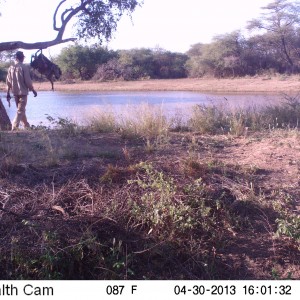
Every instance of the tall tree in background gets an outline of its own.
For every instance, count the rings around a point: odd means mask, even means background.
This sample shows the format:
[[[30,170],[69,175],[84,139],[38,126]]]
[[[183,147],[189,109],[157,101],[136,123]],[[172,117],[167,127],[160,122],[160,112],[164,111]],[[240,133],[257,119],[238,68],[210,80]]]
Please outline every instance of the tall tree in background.
[[[216,77],[239,76],[244,75],[243,58],[243,54],[245,46],[245,41],[239,30],[230,33],[221,35],[215,36],[210,44],[196,44],[186,53],[189,57],[186,66],[190,77],[200,77],[207,75]]]
[[[62,70],[64,79],[70,79],[79,78],[83,80],[88,80],[92,78],[98,67],[100,65],[117,56],[116,52],[109,50],[98,45],[84,46],[75,44],[64,48],[55,60],[58,64]]]
[[[288,65],[289,69],[293,72],[297,66],[296,65],[296,60],[299,60],[299,50],[295,43],[295,36],[298,36],[300,25],[300,5],[299,1],[281,0],[277,0],[262,8],[264,11],[260,18],[249,21],[247,29],[252,30],[260,30],[264,31],[263,38],[268,40],[268,44],[280,54],[282,60]]]

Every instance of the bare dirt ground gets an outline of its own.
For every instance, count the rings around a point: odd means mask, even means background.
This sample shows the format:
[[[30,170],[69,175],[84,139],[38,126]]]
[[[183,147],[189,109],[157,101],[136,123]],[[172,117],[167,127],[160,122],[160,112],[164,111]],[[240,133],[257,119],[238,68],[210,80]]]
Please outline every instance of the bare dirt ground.
[[[228,149],[227,149],[218,155],[219,159],[236,164],[236,163],[249,166],[254,166],[260,169],[268,170],[268,174],[265,176],[267,180],[269,189],[284,188],[295,189],[299,188],[300,177],[299,170],[300,145],[299,138],[297,134],[282,133],[282,136],[278,136],[278,132],[275,134],[267,137],[257,136],[235,139]]]
[[[229,188],[237,193],[236,197],[242,197],[241,190],[246,186],[261,193],[263,201],[286,201],[285,197],[291,199],[291,209],[300,216],[300,144],[299,133],[291,133],[278,131],[268,134],[258,134],[246,137],[210,136],[198,136],[196,142],[199,146],[196,152],[199,160],[203,162],[212,161],[218,161],[218,164],[234,168],[238,166],[245,170],[252,170],[255,174],[253,182],[244,182],[242,178],[243,174],[222,177],[222,185]],[[252,217],[257,219],[254,226],[245,231],[235,232],[227,247],[219,253],[221,258],[238,274],[237,279],[263,279],[272,278],[271,273],[279,272],[281,278],[288,278],[289,274],[293,274],[292,278],[300,279],[300,249],[287,240],[283,243],[275,238],[274,231],[274,222],[272,215],[265,211],[257,211]],[[181,146],[177,153],[178,159],[184,159],[185,154]]]
[[[258,178],[254,188],[259,189],[265,200],[273,201],[276,199],[284,202],[286,197],[293,199],[292,208],[297,215],[300,215],[300,143],[299,134],[295,134],[281,133],[277,132],[266,137],[261,135],[245,138],[236,138],[231,141],[220,151],[214,153],[214,157],[222,161],[227,164],[239,165],[245,167],[253,168],[257,170]],[[261,220],[257,222],[258,227],[247,233],[240,233],[236,235],[234,243],[225,251],[232,260],[233,265],[239,268],[244,268],[245,273],[249,272],[255,274],[255,278],[265,279],[267,270],[271,268],[280,272],[283,277],[288,277],[288,274],[294,274],[295,278],[300,278],[300,252],[291,244],[278,242],[274,237],[273,225],[269,215],[264,212]],[[276,266],[272,263],[277,262]]]

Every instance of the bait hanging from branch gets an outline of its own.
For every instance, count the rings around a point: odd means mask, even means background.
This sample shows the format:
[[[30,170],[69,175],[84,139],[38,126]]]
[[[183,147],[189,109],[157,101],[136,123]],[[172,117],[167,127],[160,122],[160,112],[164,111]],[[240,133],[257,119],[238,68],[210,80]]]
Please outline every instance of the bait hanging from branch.
[[[58,80],[62,74],[61,70],[58,65],[55,64],[49,60],[46,56],[42,54],[42,50],[38,50],[33,56],[32,54],[30,66],[34,69],[38,71],[41,75],[45,75],[47,79],[51,82],[52,90],[53,91],[54,90],[54,86],[53,84],[54,80],[53,76]]]

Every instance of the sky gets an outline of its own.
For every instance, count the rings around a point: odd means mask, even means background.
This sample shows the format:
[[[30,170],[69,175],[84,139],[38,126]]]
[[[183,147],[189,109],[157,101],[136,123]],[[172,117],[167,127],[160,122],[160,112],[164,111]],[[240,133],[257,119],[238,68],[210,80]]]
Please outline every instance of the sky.
[[[214,36],[231,32],[235,30],[240,30],[244,31],[248,21],[259,16],[262,11],[260,8],[274,1],[271,0],[144,0],[144,4],[136,9],[132,15],[132,20],[127,16],[123,16],[118,25],[117,31],[110,42],[102,44],[111,49],[154,48],[159,47],[174,52],[186,52],[194,43],[210,43]],[[52,28],[52,18],[56,7],[60,0],[5,0],[0,0],[0,10],[1,14],[0,21],[0,42],[20,40],[24,42],[34,42],[50,40],[54,38],[56,33]],[[51,56],[58,54],[62,48],[71,43],[49,48],[43,52]],[[63,38],[75,37],[73,27],[68,27]],[[35,53],[34,49],[26,53]]]

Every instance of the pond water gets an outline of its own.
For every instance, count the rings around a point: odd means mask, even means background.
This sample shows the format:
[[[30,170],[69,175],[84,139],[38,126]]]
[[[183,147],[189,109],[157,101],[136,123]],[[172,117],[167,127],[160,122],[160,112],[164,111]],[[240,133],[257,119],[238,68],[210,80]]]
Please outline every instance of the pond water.
[[[40,91],[35,99],[31,93],[29,94],[27,108],[27,116],[30,124],[35,125],[42,123],[48,126],[47,115],[57,119],[58,117],[71,119],[81,123],[83,123],[99,111],[112,110],[117,113],[129,106],[137,106],[144,103],[156,106],[160,106],[166,115],[171,115],[179,111],[184,114],[188,114],[192,106],[198,104],[225,103],[226,106],[236,106],[259,105],[278,101],[279,96],[273,95],[250,94],[236,95],[225,94],[220,95],[212,94],[206,94],[195,92],[88,92],[72,93],[53,91]],[[13,119],[16,113],[16,107],[13,98],[9,109],[5,98],[2,94],[2,99],[11,120]]]

